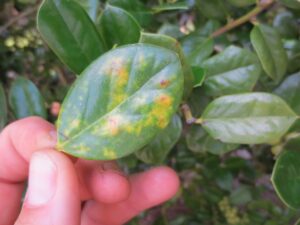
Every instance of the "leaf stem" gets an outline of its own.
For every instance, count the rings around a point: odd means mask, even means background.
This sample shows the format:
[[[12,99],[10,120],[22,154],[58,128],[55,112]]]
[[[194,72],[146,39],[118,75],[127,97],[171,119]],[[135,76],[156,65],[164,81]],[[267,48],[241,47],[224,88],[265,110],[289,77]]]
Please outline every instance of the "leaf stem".
[[[237,19],[230,22],[224,26],[212,33],[211,36],[213,38],[217,37],[247,22],[269,7],[274,3],[274,0],[260,0],[255,8],[243,16]]]
[[[196,121],[196,117],[195,119],[193,116],[190,108],[185,102],[181,107],[185,119],[187,124],[191,125],[192,124]]]

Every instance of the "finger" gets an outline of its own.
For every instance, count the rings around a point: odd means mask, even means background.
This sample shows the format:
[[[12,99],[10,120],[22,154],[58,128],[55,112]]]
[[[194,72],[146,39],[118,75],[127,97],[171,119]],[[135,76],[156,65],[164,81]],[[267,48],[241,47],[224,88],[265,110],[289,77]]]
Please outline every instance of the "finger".
[[[57,224],[80,225],[80,219],[81,203],[80,199],[77,176],[73,165],[70,159],[63,154],[52,150],[45,150],[34,153],[30,162],[28,190],[25,199],[20,215],[15,224],[18,225],[24,224],[33,225],[50,225]]]
[[[79,160],[76,164],[76,168],[79,178],[80,183],[82,200],[86,200],[93,199],[99,202],[106,203],[110,203],[110,204],[122,201],[128,198],[130,191],[130,185],[128,180],[124,173],[122,173],[115,161],[110,161],[102,162],[83,160]]]
[[[28,162],[33,152],[39,149],[50,148],[54,146],[56,141],[53,135],[55,132],[53,125],[38,117],[32,117],[20,120],[13,123],[3,130],[0,135],[0,213],[0,225],[11,225],[18,215],[21,201],[21,197],[24,185],[24,180],[26,180],[28,169]]]
[[[128,199],[120,203],[114,204],[102,204],[92,200],[87,202],[83,210],[82,219],[82,225],[118,225],[123,224],[144,210],[159,204],[169,199],[175,195],[179,186],[179,181],[178,177],[174,171],[167,167],[158,167],[146,172],[134,175],[130,178],[132,191]]]

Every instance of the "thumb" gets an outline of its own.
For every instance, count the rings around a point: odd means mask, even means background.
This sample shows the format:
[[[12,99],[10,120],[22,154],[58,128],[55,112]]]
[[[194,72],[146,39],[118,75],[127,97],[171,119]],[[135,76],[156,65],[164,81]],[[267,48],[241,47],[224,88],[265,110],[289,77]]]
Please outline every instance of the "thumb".
[[[34,153],[30,161],[28,187],[23,207],[15,225],[44,225],[61,224],[78,225],[80,220],[80,198],[77,177],[72,162],[64,154],[51,150],[47,150]]]

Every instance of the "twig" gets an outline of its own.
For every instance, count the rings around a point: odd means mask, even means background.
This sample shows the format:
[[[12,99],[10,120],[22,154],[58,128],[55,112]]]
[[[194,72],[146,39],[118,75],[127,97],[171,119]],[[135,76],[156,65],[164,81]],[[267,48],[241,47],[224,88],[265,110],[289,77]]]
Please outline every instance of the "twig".
[[[21,13],[17,16],[8,21],[7,23],[0,27],[0,33],[1,33],[14,24],[21,19],[30,15],[37,11],[39,7],[39,4],[35,6],[27,9]]]
[[[274,0],[261,0],[257,5],[255,8],[245,15],[237,19],[230,22],[226,25],[215,31],[211,36],[212,38],[217,37],[224,33],[228,32],[228,31],[233,29],[247,22],[269,7],[274,3]]]
[[[196,118],[193,117],[190,107],[186,104],[183,104],[181,107],[182,111],[184,115],[184,117],[186,121],[186,123],[190,125],[194,123],[196,119]]]

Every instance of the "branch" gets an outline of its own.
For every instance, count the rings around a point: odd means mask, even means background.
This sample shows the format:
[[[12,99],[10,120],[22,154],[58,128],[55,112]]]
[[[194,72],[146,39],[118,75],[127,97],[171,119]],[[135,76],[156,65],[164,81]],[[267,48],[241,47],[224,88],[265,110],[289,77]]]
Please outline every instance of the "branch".
[[[21,19],[30,15],[34,13],[38,10],[39,6],[40,5],[37,5],[31,8],[29,8],[24,11],[17,16],[8,21],[7,23],[0,27],[0,34],[8,28],[14,24]]]
[[[274,0],[261,0],[257,5],[255,8],[245,15],[237,19],[230,22],[226,25],[215,31],[211,36],[213,38],[217,37],[243,24],[247,22],[260,13],[271,6],[274,2]]]

